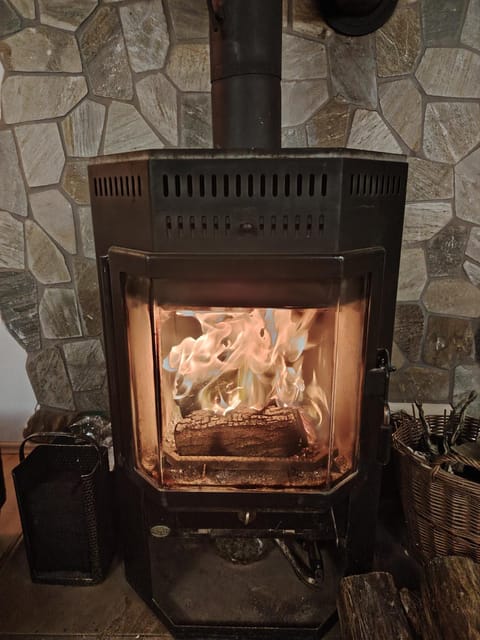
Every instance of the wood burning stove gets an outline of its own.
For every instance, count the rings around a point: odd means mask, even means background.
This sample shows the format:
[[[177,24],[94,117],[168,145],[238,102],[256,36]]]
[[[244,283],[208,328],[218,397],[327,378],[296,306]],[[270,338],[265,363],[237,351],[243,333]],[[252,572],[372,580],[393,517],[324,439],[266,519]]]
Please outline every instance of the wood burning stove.
[[[388,453],[390,437],[386,399],[407,170],[402,157],[346,151],[291,150],[278,153],[162,150],[98,159],[90,169],[93,218],[102,289],[113,426],[127,578],[176,633],[188,637],[219,637],[241,624],[243,636],[265,637],[269,628],[273,637],[317,637],[334,607],[334,575],[368,569],[372,560],[380,468]],[[334,567],[325,550],[336,548]]]
[[[371,566],[382,461],[388,457],[390,434],[386,401],[405,196],[407,166],[403,157],[341,150],[280,150],[280,98],[281,0],[210,0],[214,151],[164,150],[100,158],[89,169],[95,241],[101,282],[117,481],[127,579],[176,634],[185,637],[319,638],[333,619],[337,578],[344,572],[363,571]]]

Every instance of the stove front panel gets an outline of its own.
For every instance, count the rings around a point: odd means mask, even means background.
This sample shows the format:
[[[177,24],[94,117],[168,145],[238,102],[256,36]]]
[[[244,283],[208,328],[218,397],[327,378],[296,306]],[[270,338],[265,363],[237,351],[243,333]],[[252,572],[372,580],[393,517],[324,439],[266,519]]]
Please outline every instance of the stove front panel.
[[[161,489],[186,490],[225,488],[261,491],[328,491],[357,472],[362,415],[362,398],[366,368],[374,366],[376,350],[372,337],[380,321],[371,300],[379,297],[384,252],[377,250],[332,257],[298,256],[161,256],[114,249],[110,254],[112,286],[117,302],[114,323],[119,346],[126,345],[127,363],[119,372],[124,390],[121,413],[131,437],[124,458],[150,483]]]

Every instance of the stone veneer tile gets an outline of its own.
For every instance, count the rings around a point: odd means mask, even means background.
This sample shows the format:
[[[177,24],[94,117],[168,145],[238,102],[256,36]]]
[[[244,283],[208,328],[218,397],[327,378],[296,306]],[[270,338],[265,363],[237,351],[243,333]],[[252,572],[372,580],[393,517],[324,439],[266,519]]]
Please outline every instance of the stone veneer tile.
[[[49,235],[62,247],[68,252],[72,254],[76,253],[76,242],[75,229],[72,208],[68,200],[56,189],[50,189],[45,191],[35,192],[30,194],[30,202],[34,218]]]
[[[28,220],[25,223],[25,230],[27,250],[27,257],[30,270],[37,280],[44,284],[53,284],[69,282],[71,280],[69,272],[62,254],[45,232],[34,221]]]
[[[34,351],[40,349],[41,343],[38,310],[38,300],[36,283],[32,275],[28,272],[14,272],[0,270],[0,312],[3,321],[10,332],[21,346],[27,351]]]
[[[0,61],[0,120],[2,116],[2,112],[1,97],[2,85],[5,73],[5,69],[2,63],[1,58]]]
[[[75,409],[72,390],[70,384],[65,366],[58,349],[54,348],[49,348],[28,357],[26,366],[28,375],[34,391],[37,400],[39,404],[56,408],[65,409]]]
[[[101,334],[102,328],[102,323],[97,273],[97,267],[95,261],[86,259],[76,258],[73,263],[74,276],[83,329],[85,335],[92,336],[97,336]]]
[[[180,145],[185,148],[208,148],[212,147],[211,105],[211,98],[210,93],[189,93],[181,95],[180,138]]]
[[[107,121],[104,144],[104,154],[110,154],[119,153],[152,148],[159,148],[164,146],[157,136],[134,106],[132,105],[119,102],[112,102],[108,111]]]
[[[469,153],[480,141],[480,128],[478,124],[480,120],[480,104],[470,103],[437,102],[428,104],[426,108],[424,128],[424,152],[427,158],[438,161],[444,161],[448,163],[456,163]]]
[[[98,0],[39,0],[40,20],[42,23],[68,30],[75,31],[93,11],[98,4]]]
[[[0,38],[12,33],[14,33],[20,30],[22,26],[22,21],[19,15],[17,14],[6,0],[0,0]]]
[[[347,136],[351,110],[351,106],[334,98],[321,108],[308,122],[306,126],[308,145],[311,147],[345,147],[347,142]]]
[[[305,127],[302,125],[294,127],[283,127],[281,131],[281,139],[282,141],[281,146],[285,148],[301,148],[307,146],[307,140]]]
[[[92,100],[86,99],[79,104],[62,122],[62,131],[66,149],[68,156],[83,157],[88,157],[97,156],[102,134],[106,111],[105,106]]]
[[[412,248],[410,249],[403,249],[400,262],[399,279],[397,301],[414,301],[419,299],[427,281],[427,272],[424,253],[421,248]]]
[[[396,309],[394,331],[394,339],[400,349],[410,362],[414,362],[420,360],[421,351],[421,347],[424,330],[425,319],[421,307],[417,304],[399,304]]]
[[[468,234],[468,230],[465,226],[457,224],[450,224],[440,231],[440,233],[433,238],[427,243],[426,250],[427,269],[430,277],[435,276],[454,276],[459,275],[464,256]]]
[[[142,0],[135,3],[120,7],[120,16],[132,71],[139,72],[163,68],[170,42],[167,24],[161,0]]]
[[[458,366],[455,370],[453,399],[456,403],[466,394],[473,390],[478,391],[480,388],[480,368],[479,364],[474,364],[472,365],[468,365]],[[469,407],[466,414],[478,418],[480,411],[480,396],[477,396],[477,398]]]
[[[391,359],[391,363],[397,370],[404,366],[406,360],[403,354],[397,344],[393,341]]]
[[[321,43],[305,39],[301,37],[283,32],[282,39],[282,79],[287,81],[322,78],[327,78],[327,56],[325,46]]]
[[[63,349],[68,372],[72,385],[73,391],[85,391],[99,389],[104,385],[106,375],[105,362],[102,345],[100,339],[89,339],[80,341],[63,344]]]
[[[137,83],[136,88],[142,114],[143,114],[161,136],[169,143],[176,146],[178,142],[177,107],[177,93],[175,88],[170,82],[162,73],[148,75]]]
[[[209,32],[209,20],[207,4],[196,0],[168,0],[168,5],[172,19],[173,31],[177,40],[192,40],[204,38],[208,38]]]
[[[10,4],[14,7],[19,14],[25,18],[32,20],[35,19],[36,15],[35,0],[9,0]]]
[[[287,127],[295,126],[303,123],[311,117],[329,98],[327,80],[319,79],[317,80],[306,80],[295,82],[282,82],[282,126]]]
[[[448,402],[449,396],[449,373],[447,370],[415,366],[407,367],[396,372],[390,377],[390,385],[389,400],[392,402],[404,402],[411,403],[415,401],[430,402]]]
[[[90,204],[90,199],[87,169],[87,162],[82,161],[70,162],[72,161],[66,163],[62,179],[62,187],[66,192],[77,204],[86,205]]]
[[[462,43],[478,50],[480,50],[480,0],[470,0],[470,1],[461,36],[461,41]]]
[[[316,0],[291,0],[292,4],[292,13],[293,17],[292,22],[293,30],[297,32],[311,37],[322,38],[331,33],[330,29],[326,24],[321,17]]]
[[[402,151],[400,146],[379,114],[375,111],[370,111],[358,109],[355,112],[347,145],[350,148],[373,151],[396,153],[401,153]]]
[[[0,208],[23,216],[27,216],[27,197],[24,183],[19,166],[19,161],[13,135],[11,131],[5,130],[0,132]]]
[[[10,213],[0,210],[0,268],[15,269],[21,270],[25,267],[24,244],[24,235],[23,224],[15,219]]]
[[[84,78],[79,76],[18,75],[7,77],[2,86],[2,112],[4,120],[7,124],[55,118],[64,115],[82,99],[87,93],[88,89]],[[21,101],[17,98],[22,95]]]
[[[362,107],[375,109],[377,105],[376,67],[374,41],[371,35],[353,38],[342,37],[337,35],[330,39],[328,48],[333,96],[337,97],[355,105]]]
[[[444,226],[448,224],[452,218],[453,214],[451,204],[447,202],[421,202],[415,203],[407,204],[405,208],[405,216],[403,238],[403,243],[418,242],[428,240],[441,230]]]
[[[96,259],[92,219],[91,208],[87,206],[77,207],[77,216],[79,223],[78,222],[83,251],[83,255],[87,258]]]
[[[480,262],[480,227],[475,227],[471,229],[470,236],[468,240],[468,244],[466,249],[466,253],[469,257],[474,259],[475,261]]]
[[[471,283],[459,278],[442,278],[431,280],[428,284],[422,298],[426,309],[431,312],[440,314],[473,318],[480,316],[480,290],[471,284]]]
[[[407,188],[407,202],[449,199],[454,196],[453,179],[453,167],[448,165],[412,157],[408,158],[409,170]]]
[[[379,89],[380,101],[381,106],[384,117],[400,136],[409,148],[417,152],[421,145],[423,117],[422,98],[415,84],[410,78],[409,78],[383,84]]]
[[[407,74],[413,72],[416,62],[421,50],[421,27],[418,6],[414,4],[409,5],[398,6],[391,19],[376,33],[377,68],[379,77],[388,77]]]
[[[182,91],[193,91],[206,92],[210,90],[210,75],[209,44],[189,44],[177,44],[171,49],[166,69],[166,73],[174,84]]]
[[[67,72],[75,73],[83,71],[77,43],[73,34],[68,34],[62,31],[43,26],[25,28],[20,32],[7,38],[0,43],[0,54],[7,69],[15,71],[34,71]]]
[[[453,44],[458,40],[462,26],[463,16],[469,0],[427,0],[423,0],[420,4],[422,12],[422,21],[424,40],[426,46],[446,45]]]
[[[480,98],[480,55],[466,49],[454,48],[432,48],[426,50],[416,72],[416,77],[428,95],[458,98]]]
[[[470,321],[462,319],[442,316],[429,316],[425,340],[423,357],[426,363],[437,367],[448,368],[455,366],[460,362],[472,355],[474,338]]]
[[[456,207],[456,213],[459,218],[480,225],[480,149],[477,149],[456,165],[455,170],[455,185]]]
[[[133,83],[119,17],[115,7],[102,6],[96,12],[79,36],[80,51],[84,62],[86,75],[88,76],[91,90],[94,95],[125,100],[130,100],[133,96]]]
[[[40,302],[39,309],[40,321],[43,333],[46,338],[53,339],[81,337],[81,330],[76,298],[73,290],[65,288],[46,288]]]
[[[65,162],[65,158],[57,125],[53,123],[43,123],[18,126],[15,130],[26,179],[29,186],[34,187],[57,183],[60,179]]]
[[[475,264],[467,260],[463,264],[463,268],[465,272],[471,283],[475,286],[480,286],[480,265]]]
[[[109,413],[109,409],[108,388],[106,384],[102,389],[84,391],[80,392],[74,392],[75,403],[77,411],[96,412],[103,412],[107,414]]]

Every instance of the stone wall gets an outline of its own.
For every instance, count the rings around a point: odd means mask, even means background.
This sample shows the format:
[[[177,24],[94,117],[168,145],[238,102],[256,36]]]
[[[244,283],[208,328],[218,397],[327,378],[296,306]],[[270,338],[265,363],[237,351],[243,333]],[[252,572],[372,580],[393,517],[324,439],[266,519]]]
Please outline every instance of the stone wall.
[[[0,0],[0,311],[9,330],[28,353],[27,370],[39,403],[46,406],[82,410],[106,408],[106,381],[86,170],[89,156],[153,147],[209,147],[211,143],[207,17],[204,0]],[[373,35],[352,40],[332,33],[316,15],[313,0],[284,1],[283,106],[283,146],[344,147],[403,153],[410,157],[410,173],[393,358],[399,370],[392,380],[391,398],[397,400],[447,401],[465,389],[480,385],[478,316],[480,309],[480,0],[402,0],[388,25]]]

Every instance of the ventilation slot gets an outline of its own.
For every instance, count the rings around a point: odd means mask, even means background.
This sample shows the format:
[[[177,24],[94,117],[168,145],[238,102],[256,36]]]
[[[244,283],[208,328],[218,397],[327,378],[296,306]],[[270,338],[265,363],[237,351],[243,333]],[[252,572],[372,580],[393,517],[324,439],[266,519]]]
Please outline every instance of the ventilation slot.
[[[142,184],[141,177],[131,175],[129,176],[115,176],[95,177],[93,181],[94,193],[95,197],[125,197],[129,196],[134,197],[140,197],[142,193]]]
[[[350,196],[369,197],[390,196],[399,194],[401,189],[401,176],[392,175],[351,174],[350,179]]]
[[[327,196],[327,174],[285,174],[257,175],[250,173],[218,176],[214,174],[207,176],[203,174],[195,175],[175,175],[163,174],[161,178],[161,192],[164,198],[174,197],[179,198],[187,198],[204,197],[216,198],[223,195],[224,198],[270,198],[285,197],[310,198],[316,195]],[[123,187],[125,192],[132,195],[141,195],[142,186],[139,178],[130,177],[130,183],[126,177]],[[96,190],[104,192],[109,187],[99,183]],[[120,188],[120,184],[116,187],[110,187],[114,191]]]

